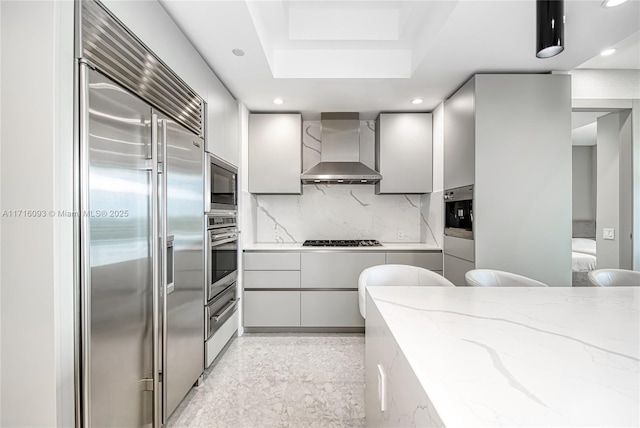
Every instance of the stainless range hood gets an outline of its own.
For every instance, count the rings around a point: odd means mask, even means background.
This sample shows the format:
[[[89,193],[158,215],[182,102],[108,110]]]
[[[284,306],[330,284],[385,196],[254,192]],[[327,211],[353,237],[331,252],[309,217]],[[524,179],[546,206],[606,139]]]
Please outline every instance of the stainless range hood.
[[[379,173],[360,162],[360,122],[358,113],[321,113],[322,131],[322,140],[321,162],[302,173],[301,180],[303,184],[331,183],[350,184],[376,184],[382,177]]]

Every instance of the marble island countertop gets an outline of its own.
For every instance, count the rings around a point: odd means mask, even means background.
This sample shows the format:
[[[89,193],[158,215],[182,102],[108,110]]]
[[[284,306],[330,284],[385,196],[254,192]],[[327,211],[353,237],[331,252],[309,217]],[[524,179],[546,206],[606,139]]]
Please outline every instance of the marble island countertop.
[[[442,251],[442,248],[434,245],[423,243],[389,243],[381,242],[382,246],[362,247],[303,247],[300,241],[295,243],[258,243],[244,244],[243,251],[352,251],[380,251],[384,252],[389,251]]]
[[[551,288],[399,287],[371,287],[367,290],[378,311],[371,320],[367,317],[368,342],[370,323],[383,321],[432,405],[443,425],[448,427],[507,426],[567,427],[572,426],[613,427],[612,426],[640,426],[640,287],[584,288],[556,287]]]

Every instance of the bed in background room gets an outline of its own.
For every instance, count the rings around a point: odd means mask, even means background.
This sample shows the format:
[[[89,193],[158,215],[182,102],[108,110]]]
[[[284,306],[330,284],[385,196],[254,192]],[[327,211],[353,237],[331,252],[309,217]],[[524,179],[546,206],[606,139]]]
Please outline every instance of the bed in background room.
[[[587,275],[589,271],[596,269],[596,244],[595,221],[573,221],[572,256],[572,286],[587,286]]]

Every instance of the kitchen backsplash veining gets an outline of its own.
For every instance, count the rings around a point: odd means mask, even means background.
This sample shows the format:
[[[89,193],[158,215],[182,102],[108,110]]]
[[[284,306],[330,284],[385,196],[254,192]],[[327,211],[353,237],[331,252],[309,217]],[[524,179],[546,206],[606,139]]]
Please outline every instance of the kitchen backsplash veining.
[[[420,242],[420,195],[375,195],[373,185],[305,185],[302,195],[260,195],[256,197],[257,219],[257,242],[301,242],[307,239],[377,239],[384,242]],[[399,232],[403,239],[398,239]]]
[[[250,195],[250,205],[255,220],[253,234],[257,243],[290,242],[302,242],[307,239],[377,239],[383,242],[402,242],[409,243],[424,242],[436,245],[442,245],[436,237],[438,232],[432,231],[429,222],[430,210],[429,195],[375,195],[374,185],[319,185],[304,185],[302,195]],[[317,164],[321,157],[321,121],[303,121],[303,171]],[[375,120],[362,120],[360,128],[360,161],[368,166],[374,168],[375,132]]]

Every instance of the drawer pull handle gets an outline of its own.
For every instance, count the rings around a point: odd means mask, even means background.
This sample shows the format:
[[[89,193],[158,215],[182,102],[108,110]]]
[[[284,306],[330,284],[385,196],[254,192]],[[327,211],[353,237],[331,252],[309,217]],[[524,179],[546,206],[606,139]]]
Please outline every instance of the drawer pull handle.
[[[212,319],[216,322],[223,317],[229,312],[236,307],[238,302],[239,302],[240,298],[235,298],[237,299],[232,299],[222,312],[214,315],[210,318]]]

